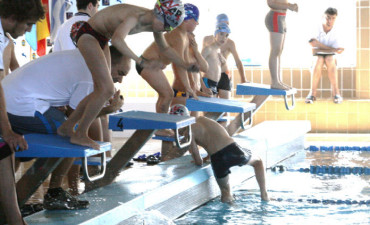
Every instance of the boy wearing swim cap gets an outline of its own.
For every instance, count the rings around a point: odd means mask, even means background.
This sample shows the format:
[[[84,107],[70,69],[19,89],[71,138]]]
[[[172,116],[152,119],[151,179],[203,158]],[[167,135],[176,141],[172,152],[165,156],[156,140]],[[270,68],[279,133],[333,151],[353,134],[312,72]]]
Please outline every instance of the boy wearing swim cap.
[[[271,88],[276,89],[288,90],[292,88],[282,82],[280,65],[281,60],[280,59],[283,49],[285,39],[286,31],[286,26],[285,19],[287,10],[298,12],[298,5],[294,4],[288,3],[288,0],[267,0],[267,3],[271,10],[266,16],[265,20],[265,24],[270,33],[270,39],[271,49],[269,59],[269,67],[271,79]]]
[[[178,68],[174,63],[172,66],[175,75],[172,87],[174,92],[174,97],[172,104],[180,103],[185,104],[187,96],[186,95],[186,89],[181,79],[188,76],[190,84],[192,88],[196,93],[198,95],[209,97],[211,96],[200,91],[200,77],[198,72],[187,72]],[[187,36],[188,44],[186,47],[186,51],[188,51],[188,60],[192,63],[197,63],[200,67],[200,71],[204,72],[208,72],[208,62],[204,59],[199,51],[197,43],[195,39],[194,31],[196,26],[192,26],[189,30]],[[198,8],[194,5],[188,3],[184,5],[186,14],[185,21],[188,21],[194,25],[199,25],[199,12]]]
[[[236,44],[232,39],[228,38],[225,44],[223,44],[220,48],[221,55],[225,58],[226,62],[228,57],[232,54],[240,76],[240,82],[243,83],[247,82],[243,65],[241,60],[236,49]],[[219,83],[218,94],[220,98],[230,99],[231,95],[232,84],[231,81],[231,75],[229,71],[227,63],[221,64],[221,77]],[[216,18],[217,21],[216,24],[224,23],[229,25],[229,17],[225,14],[219,14]],[[209,45],[213,42],[215,37],[214,35],[210,35],[203,38],[203,46]]]
[[[87,131],[91,123],[96,117],[106,101],[114,94],[114,87],[112,79],[110,76],[110,60],[109,49],[107,44],[110,39],[112,44],[122,54],[132,59],[143,68],[157,69],[160,65],[154,61],[149,61],[136,55],[128,46],[125,41],[125,36],[142,32],[153,32],[154,38],[162,54],[173,61],[180,66],[188,70],[197,70],[196,66],[185,63],[167,43],[163,35],[163,31],[169,30],[180,25],[184,18],[184,10],[181,0],[158,0],[155,4],[155,8],[151,10],[145,8],[127,4],[119,4],[108,7],[98,12],[86,22],[81,22],[80,26],[76,33],[72,35],[77,46],[84,58],[93,78],[94,84],[94,91],[83,100],[66,122],[59,127],[58,134],[62,136],[69,136],[72,143],[91,147],[95,149],[99,149],[99,145],[87,136]],[[78,126],[75,132],[73,129],[78,121]]]
[[[192,96],[197,99],[197,94],[193,89],[191,83],[192,78],[188,77],[186,69],[174,61],[173,58],[166,56],[161,50],[157,42],[153,42],[143,53],[141,57],[146,60],[158,62],[163,67],[154,69],[148,68],[143,68],[138,62],[136,65],[137,72],[156,90],[159,96],[156,106],[156,112],[161,113],[168,113],[169,107],[174,96],[174,92],[171,87],[163,72],[163,70],[168,64],[173,63],[175,76],[175,80],[181,83],[184,89],[180,91],[184,91],[185,95]],[[185,18],[183,23],[170,32],[164,35],[166,41],[174,50],[181,59],[187,63],[189,63],[189,55],[188,49],[189,43],[188,36],[188,32],[192,32],[198,24],[197,19],[200,12],[196,13],[198,9],[193,7],[191,11],[189,9],[189,4],[185,4]],[[171,136],[173,134],[172,130],[161,130],[156,132],[157,135]]]
[[[195,123],[191,125],[192,136],[192,140],[190,148],[190,151],[196,165],[202,165],[203,161],[198,149],[198,145],[204,148],[207,152],[211,159],[211,164],[216,180],[221,191],[221,201],[227,203],[234,201],[229,183],[229,173],[231,173],[230,168],[234,166],[238,166],[249,165],[254,167],[257,182],[260,188],[261,195],[261,199],[265,201],[269,201],[265,180],[265,171],[263,163],[260,157],[252,153],[252,151],[241,147],[231,138],[224,127],[223,127],[215,121],[205,117],[198,117]],[[171,112],[174,114],[181,114],[188,111],[185,106],[179,107],[182,106],[178,104],[171,107]]]
[[[207,72],[203,75],[203,80],[206,87],[202,87],[202,89],[209,89],[212,93],[212,94],[217,96],[219,92],[220,88],[219,84],[221,77],[221,66],[227,62],[220,52],[221,46],[225,44],[231,31],[226,23],[220,23],[216,25],[216,29],[214,35],[214,39],[207,45],[203,45],[202,55],[208,63],[209,68]]]

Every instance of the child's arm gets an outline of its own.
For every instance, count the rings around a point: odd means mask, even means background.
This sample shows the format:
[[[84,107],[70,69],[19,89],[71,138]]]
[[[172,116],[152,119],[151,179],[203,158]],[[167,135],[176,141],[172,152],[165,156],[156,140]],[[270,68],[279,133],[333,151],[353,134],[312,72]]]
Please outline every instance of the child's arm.
[[[241,83],[246,83],[247,81],[245,75],[244,67],[236,49],[235,43],[233,42],[232,41],[231,47],[230,49],[234,59],[240,75],[241,81]]]
[[[199,51],[198,48],[197,42],[195,40],[193,32],[188,34],[189,40],[189,44],[193,51],[194,55],[195,58],[200,66],[200,71],[205,72],[205,74],[208,70],[208,64],[206,60],[203,57]]]
[[[290,3],[285,3],[279,2],[276,0],[267,0],[267,3],[270,8],[278,10],[289,10],[293,11],[298,12],[298,6],[295,2],[294,4]]]
[[[198,66],[195,64],[190,64],[184,61],[184,59],[180,57],[180,55],[172,48],[169,45],[165,39],[163,33],[161,32],[154,32],[153,34],[156,42],[162,54],[169,59],[175,64],[187,70],[188,71],[195,72],[199,71],[199,66]]]
[[[199,152],[199,149],[195,141],[195,138],[193,137],[191,142],[190,149],[191,154],[193,159],[194,159],[195,164],[200,166],[204,163],[203,162],[202,158]]]

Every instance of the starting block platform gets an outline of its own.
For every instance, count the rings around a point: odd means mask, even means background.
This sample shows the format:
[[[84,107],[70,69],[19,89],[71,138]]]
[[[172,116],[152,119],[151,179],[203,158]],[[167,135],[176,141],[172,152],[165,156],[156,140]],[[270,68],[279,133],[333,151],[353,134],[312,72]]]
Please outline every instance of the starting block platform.
[[[206,163],[202,166],[195,166],[190,155],[160,163],[154,166],[135,167],[122,172],[112,184],[83,194],[79,197],[90,201],[90,208],[86,210],[70,211],[42,211],[25,218],[26,222],[31,225],[78,225],[123,224],[127,225],[148,224],[165,224],[219,196],[220,192],[213,174],[210,164]],[[291,121],[281,121],[277,124],[268,122],[258,125],[236,136],[235,141],[243,147],[251,149],[254,154],[258,154],[266,164],[266,168],[270,167],[294,154],[298,151],[302,151],[304,145],[303,141],[309,125],[309,121],[299,121],[295,123]],[[253,167],[247,166],[231,167],[230,184],[234,191],[242,182],[255,182]],[[279,128],[283,128],[282,132],[275,133]],[[265,136],[259,136],[264,129]],[[163,218],[169,219],[164,222]],[[247,137],[252,134],[256,135]]]
[[[99,180],[93,182],[85,181],[85,191],[90,191],[96,189],[96,188],[105,186],[113,182],[115,178],[119,175],[120,170],[126,166],[127,164],[136,154],[148,140],[150,140],[156,130],[161,129],[175,129],[175,142],[179,148],[184,148],[191,144],[191,124],[195,123],[195,117],[171,115],[162,113],[158,113],[139,111],[128,111],[120,113],[111,114],[109,118],[109,128],[115,131],[122,131],[126,129],[136,129],[135,133],[126,141],[114,156],[107,164],[106,176]],[[181,138],[179,131],[179,129],[189,127],[187,138]]]
[[[252,118],[251,114],[256,108],[256,103],[249,103],[232,100],[229,99],[215,98],[199,97],[199,101],[191,98],[186,100],[186,107],[191,111],[199,111],[208,112],[205,116],[209,118],[217,121],[226,113],[238,113],[241,115],[240,120],[240,125],[243,129],[247,129],[251,127],[253,122],[252,123]],[[244,118],[245,113],[250,113],[250,118]],[[245,122],[249,119],[249,124],[245,126]]]
[[[83,146],[71,144],[69,138],[63,137],[53,134],[40,134],[32,133],[24,135],[24,137],[28,144],[28,150],[14,153],[16,157],[29,158],[37,158],[35,162],[22,177],[17,183],[17,187],[18,201],[20,205],[24,204],[44,181],[60,163],[65,158],[81,158],[83,162],[83,170],[86,179],[92,181],[102,178],[104,176],[106,167],[104,163],[101,169],[100,174],[92,177],[89,176],[87,168],[87,158],[94,155],[101,154],[101,160],[105,162],[106,159],[105,152],[111,150],[111,143],[102,142],[98,142],[100,145],[100,150],[91,149],[91,148]]]
[[[239,84],[237,85],[236,94],[239,95],[268,95],[266,96],[273,95],[279,95],[284,96],[285,105],[287,110],[290,110],[294,108],[295,104],[295,100],[294,96],[297,92],[298,91],[294,88],[288,90],[272,89],[270,85],[261,84],[253,83],[242,83],[244,84]],[[292,103],[289,107],[287,100],[287,96],[291,96]]]

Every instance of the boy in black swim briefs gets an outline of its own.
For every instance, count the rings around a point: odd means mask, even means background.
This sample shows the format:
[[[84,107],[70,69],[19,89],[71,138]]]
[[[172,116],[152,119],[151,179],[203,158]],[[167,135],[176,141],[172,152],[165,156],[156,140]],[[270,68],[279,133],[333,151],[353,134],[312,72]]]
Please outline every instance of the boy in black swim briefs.
[[[191,153],[197,165],[202,165],[203,160],[199,152],[198,145],[204,148],[211,157],[211,163],[214,175],[221,191],[221,202],[231,202],[234,200],[230,188],[229,179],[230,167],[237,166],[249,165],[253,167],[260,190],[262,200],[268,201],[269,199],[266,188],[265,179],[265,171],[263,163],[260,157],[252,154],[250,150],[244,149],[237,144],[228,134],[224,127],[212,120],[205,117],[198,117],[195,124],[191,125],[193,139],[190,148]],[[184,115],[188,114],[186,107],[176,103],[171,109],[171,114]]]

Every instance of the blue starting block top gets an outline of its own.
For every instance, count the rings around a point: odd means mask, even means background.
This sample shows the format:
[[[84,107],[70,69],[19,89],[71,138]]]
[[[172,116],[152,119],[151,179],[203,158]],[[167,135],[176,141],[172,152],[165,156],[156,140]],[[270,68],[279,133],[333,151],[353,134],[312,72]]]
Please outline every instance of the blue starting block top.
[[[237,87],[236,94],[239,95],[284,95],[282,96],[291,95],[297,93],[297,90],[293,88],[293,89],[288,90],[272,89],[271,89],[270,85],[261,84],[253,83],[244,83],[242,84],[238,84]]]
[[[144,130],[167,129],[176,129],[188,126],[196,122],[194,117],[186,116],[171,115],[163,113],[158,113],[139,111],[129,111],[127,112],[119,113],[115,114],[111,114],[109,118],[109,128],[115,131],[121,131],[127,129]]]
[[[96,150],[85,146],[75,145],[70,143],[69,138],[63,137],[53,134],[28,134],[24,136],[29,146],[28,150],[20,152],[16,152],[15,155],[17,157],[31,157],[40,158],[44,157],[49,158],[57,158],[62,157],[66,158],[71,157],[87,157],[111,150],[111,143],[107,142],[98,142],[100,145],[100,150]]]
[[[241,102],[233,100],[217,98],[212,97],[214,98],[200,97],[198,95],[199,99],[200,100],[196,100],[191,98],[187,99],[186,103],[186,107],[191,111],[217,112],[243,113],[251,111],[255,109],[256,108],[256,104],[252,103]]]

